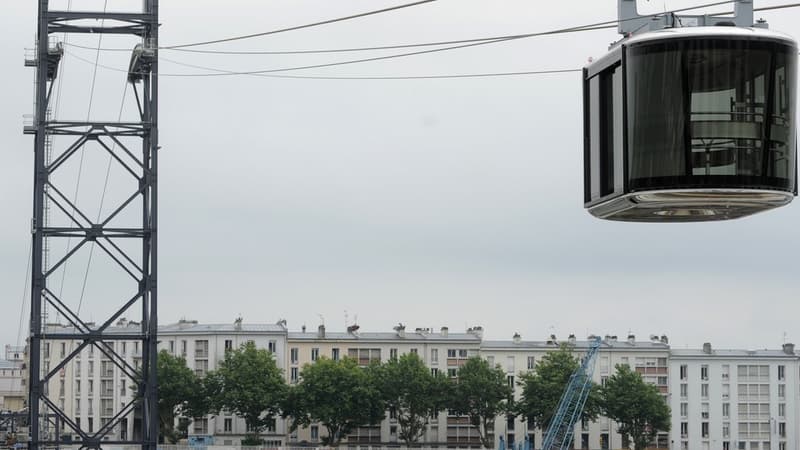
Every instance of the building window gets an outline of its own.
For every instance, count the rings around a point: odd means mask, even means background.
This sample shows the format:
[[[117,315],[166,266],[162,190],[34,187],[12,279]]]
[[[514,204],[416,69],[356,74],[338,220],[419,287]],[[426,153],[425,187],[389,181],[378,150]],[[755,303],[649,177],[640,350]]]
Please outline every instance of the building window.
[[[701,368],[701,380],[706,381],[709,379],[708,370],[709,370],[708,365],[702,365]]]
[[[228,432],[228,433],[232,432],[232,419],[230,418],[225,418],[224,421],[224,432]]]
[[[493,368],[495,367],[494,360],[494,356],[487,356],[486,359],[487,362],[490,367]]]
[[[680,380],[687,380],[688,378],[688,366],[684,364],[680,366]]]
[[[362,366],[366,366],[370,364],[370,362],[381,362],[381,350],[378,348],[369,349],[371,348],[349,348],[348,351],[348,357],[352,358],[357,360],[358,364]]]
[[[688,415],[688,403],[684,402],[683,401],[680,405],[680,414],[682,418],[686,418]]]
[[[299,360],[299,349],[297,348],[291,348],[290,351],[290,360],[291,364],[297,364]]]
[[[722,387],[722,396],[723,400],[725,400],[729,399],[730,395],[730,385],[728,384],[723,384]]]
[[[268,351],[274,354],[275,353],[277,352],[277,342],[274,340],[270,340],[268,343]]]
[[[186,357],[187,355],[187,341],[185,340],[181,340],[181,356]]]
[[[201,377],[205,375],[208,371],[208,360],[206,359],[197,359],[199,360],[195,360],[195,373],[196,375]]]
[[[231,351],[233,348],[233,341],[230,339],[226,339],[224,342],[224,349],[227,353],[227,351]]]
[[[458,352],[458,357],[461,358],[467,358],[468,356],[468,351],[465,349],[459,349]]]
[[[508,373],[514,373],[515,369],[515,357],[513,356],[507,356],[506,367],[507,374]]]
[[[392,359],[397,359],[398,357],[398,349],[396,348],[392,348],[390,349],[389,358]]]
[[[508,375],[507,378],[507,382],[513,393],[515,386],[514,379],[514,375]]]
[[[729,438],[730,436],[730,424],[726,422],[727,423],[723,423],[722,432],[723,438]]]
[[[438,376],[439,370],[438,368],[431,368],[431,375],[435,377]]]
[[[296,383],[298,380],[299,370],[297,367],[294,367],[290,368],[290,379],[292,383]]]
[[[410,353],[414,354],[418,354],[418,349],[416,348],[411,348],[410,351]]]
[[[681,422],[680,429],[681,437],[683,438],[687,438],[688,436],[688,422]]]
[[[202,435],[208,434],[208,418],[195,418],[194,421],[193,428],[194,434],[204,434]]]
[[[174,354],[175,350],[175,342],[171,340],[169,342],[169,352],[170,354]],[[123,347],[123,351],[125,349],[124,345]],[[123,354],[124,356],[124,351]]]
[[[340,349],[338,348],[333,348],[332,351],[332,360],[337,361],[340,359]]]
[[[727,365],[722,365],[721,370],[721,378],[726,381],[729,380],[730,368],[730,366],[726,364]]]
[[[701,425],[701,434],[702,438],[706,438],[706,440],[709,436],[709,423],[707,422],[702,422]]]
[[[457,369],[455,368],[448,368],[448,376],[452,378],[458,377],[457,376]]]
[[[781,438],[785,438],[786,436],[786,423],[784,422],[779,422],[778,427],[778,433]]]
[[[778,380],[782,380],[781,381],[785,380],[785,366],[783,365],[779,365],[778,368]]]
[[[728,403],[723,403],[722,406],[722,416],[725,418],[729,418],[730,414],[730,404]]]
[[[527,369],[529,370],[533,370],[535,367],[535,357],[533,356],[528,356],[527,359]]]
[[[786,404],[784,403],[779,403],[778,406],[778,415],[780,418],[784,418],[786,414]]]
[[[431,348],[430,359],[432,364],[434,364],[438,363],[438,349],[433,348],[432,350]]]
[[[701,385],[701,398],[707,399],[709,396],[709,385],[706,383],[702,384]]]
[[[311,359],[312,361],[316,361],[319,357],[319,348],[312,348],[311,351]]]
[[[681,398],[687,398],[688,396],[688,384],[684,383],[680,384],[680,394]]]
[[[319,439],[319,427],[316,425],[312,425],[310,428],[310,433],[312,441],[315,441]]]
[[[779,384],[778,387],[778,398],[780,399],[784,399],[785,397],[785,392],[786,388],[785,384]]]
[[[208,340],[195,340],[195,358],[208,358]]]

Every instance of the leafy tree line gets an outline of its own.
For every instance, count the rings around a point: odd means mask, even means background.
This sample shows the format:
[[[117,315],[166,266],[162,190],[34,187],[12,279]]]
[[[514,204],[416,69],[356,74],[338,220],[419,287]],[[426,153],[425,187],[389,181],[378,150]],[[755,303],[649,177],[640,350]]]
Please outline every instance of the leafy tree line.
[[[469,358],[452,379],[439,372],[433,373],[416,353],[408,353],[384,363],[374,362],[363,368],[354,359],[333,360],[323,357],[301,369],[299,383],[289,385],[271,353],[249,342],[238,349],[227,352],[218,369],[200,377],[187,367],[184,359],[162,351],[158,359],[161,425],[161,435],[168,441],[175,442],[186,433],[191,418],[228,411],[244,418],[249,432],[242,444],[256,445],[261,443],[259,435],[274,423],[276,416],[286,418],[291,430],[317,423],[328,432],[322,437],[323,445],[336,446],[358,427],[379,424],[389,411],[397,420],[399,438],[408,446],[415,444],[423,437],[426,425],[444,410],[467,418],[478,434],[485,448],[494,447],[493,425],[497,416],[517,416],[545,430],[549,425],[569,378],[580,363],[567,345],[544,356],[531,371],[520,375],[517,385],[521,388],[520,398],[516,401],[504,370],[478,357]],[[637,450],[644,449],[659,431],[669,431],[669,410],[655,386],[645,383],[640,375],[626,366],[618,366],[616,373],[609,378],[603,387],[593,385],[583,413],[583,419],[594,420],[601,414],[616,420],[619,433],[627,436]]]

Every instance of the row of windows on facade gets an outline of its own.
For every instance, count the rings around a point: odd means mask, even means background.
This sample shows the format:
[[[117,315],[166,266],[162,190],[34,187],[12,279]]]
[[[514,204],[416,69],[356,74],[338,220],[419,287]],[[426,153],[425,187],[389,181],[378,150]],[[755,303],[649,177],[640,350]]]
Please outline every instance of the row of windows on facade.
[[[770,384],[749,384],[739,383],[737,386],[739,400],[764,400],[768,401],[770,398]],[[709,383],[704,383],[700,385],[700,395],[701,399],[709,399]],[[721,384],[721,399],[730,399],[730,384]],[[680,383],[680,398],[689,398],[689,387],[688,383]],[[777,395],[778,399],[786,399],[786,385],[782,383],[777,385]]]
[[[209,358],[209,340],[194,340],[194,358]],[[187,340],[180,340],[180,355],[185,357],[188,354],[187,349]],[[272,353],[277,353],[277,340],[269,340],[267,350]],[[224,349],[226,352],[234,349],[234,342],[231,338],[224,341]],[[174,354],[176,353],[176,341],[171,339],[168,343],[168,347],[169,353]],[[246,340],[246,344],[255,344],[255,340]]]
[[[765,440],[749,439],[747,440],[738,440],[738,444],[735,448],[739,450],[769,450],[773,449],[771,440]],[[696,450],[712,450],[711,444],[707,441],[702,441],[699,449]],[[730,441],[722,441],[722,450],[730,450],[733,448]],[[689,445],[689,441],[683,440],[680,445],[680,450],[690,450]],[[787,442],[779,442],[778,445],[777,450],[787,450]],[[769,439],[763,437],[759,439]]]
[[[770,376],[770,365],[737,365],[737,376],[739,381],[768,381]],[[722,380],[728,380],[730,377],[730,365],[725,364],[721,366],[720,376]],[[709,380],[709,366],[705,364],[700,366],[700,379],[704,381]],[[688,380],[689,376],[689,366],[684,364],[680,366],[680,380]],[[779,365],[777,368],[777,377],[779,381],[784,381],[786,376],[786,369],[784,365]]]
[[[771,439],[773,434],[772,424],[770,420],[765,422],[740,422],[737,424],[738,428],[738,440],[752,440]],[[778,422],[777,427],[774,431],[778,438],[783,439],[787,438],[786,429],[786,422]],[[701,438],[706,439],[710,439],[709,423],[704,421],[700,423],[701,433]],[[680,427],[681,439],[687,439],[689,435],[689,422],[681,422]],[[730,423],[722,423],[722,438],[726,439],[731,437],[730,428]]]
[[[771,420],[770,409],[770,403],[737,403],[737,416],[740,421],[755,420]],[[701,403],[701,418],[706,419],[710,419],[711,415],[709,403]],[[724,419],[730,419],[730,403],[721,403],[721,414]],[[680,402],[680,416],[687,419],[689,406],[688,402]],[[778,403],[778,419],[785,419],[786,415],[786,403]]]
[[[59,358],[64,359],[72,349],[66,342],[59,342]],[[128,342],[122,341],[117,343],[116,347],[119,349],[119,354],[123,356],[127,355],[128,349]],[[51,355],[50,342],[43,342],[42,349],[42,354],[44,359],[49,359]],[[141,356],[140,345],[141,343],[137,341],[132,341],[132,352],[133,356]],[[102,346],[109,351],[115,351],[115,346],[114,342],[104,342],[96,344]],[[86,352],[90,357],[95,355],[95,345],[88,345],[86,348]],[[79,359],[83,352],[78,352],[75,357]]]
[[[360,364],[368,364],[372,361],[381,361],[381,349],[377,348],[348,348],[348,357],[358,360]],[[457,359],[465,359],[474,354],[466,349],[447,349],[448,360]],[[294,347],[290,349],[290,364],[298,364],[300,359],[300,348]],[[439,360],[438,349],[430,349],[430,363],[438,363]],[[320,356],[320,348],[310,348],[310,359],[315,362]],[[336,360],[340,358],[340,348],[333,348],[331,351],[331,359]],[[398,348],[391,348],[389,351],[389,358],[394,359],[398,358]],[[411,348],[409,353],[418,354],[418,348]]]

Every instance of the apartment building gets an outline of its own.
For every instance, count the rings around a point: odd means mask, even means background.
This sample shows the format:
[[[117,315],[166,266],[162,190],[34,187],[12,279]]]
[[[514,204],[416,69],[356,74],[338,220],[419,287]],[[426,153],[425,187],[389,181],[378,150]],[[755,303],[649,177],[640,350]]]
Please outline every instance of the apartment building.
[[[77,424],[89,432],[96,432],[132,401],[134,392],[131,379],[115,363],[108,354],[88,345],[47,383],[46,388],[49,398]],[[210,370],[214,370],[224,357],[226,350],[237,348],[247,342],[253,342],[259,348],[267,349],[274,353],[279,367],[284,369],[287,330],[284,322],[273,324],[244,324],[240,318],[229,324],[200,324],[196,321],[182,320],[176,323],[159,327],[159,349],[185,358],[188,366],[201,376]],[[194,419],[188,431],[193,436],[214,436],[220,445],[237,445],[246,434],[246,425],[243,419],[225,413]],[[79,344],[75,341],[61,340],[48,340],[42,343],[42,372],[47,373],[58,365]],[[141,342],[109,339],[105,344],[107,349],[112,350],[129,366],[138,369],[142,363]],[[127,416],[109,433],[108,438],[124,440],[139,438],[140,422],[135,413]],[[286,429],[283,420],[277,419],[275,425],[263,435],[269,445],[282,445],[285,441]],[[107,334],[123,333],[131,327],[140,327],[139,323],[122,319],[107,330]],[[48,325],[48,333],[67,333],[75,329],[62,325]],[[69,429],[62,424],[61,435],[70,435]],[[57,430],[44,430],[53,437]]]
[[[674,448],[680,450],[798,450],[798,406],[800,402],[800,366],[793,344],[784,344],[782,350],[716,350],[708,343],[698,350],[672,350],[670,360],[670,404],[672,412],[672,430],[670,438]]]
[[[616,365],[628,365],[641,374],[645,380],[657,386],[666,397],[668,390],[668,368],[669,348],[667,336],[651,336],[649,340],[638,340],[631,333],[625,341],[610,335],[604,337],[599,351],[593,377],[595,382],[602,385],[614,372]],[[508,383],[514,390],[515,399],[521,398],[522,388],[517,385],[521,375],[534,369],[536,364],[549,352],[557,350],[563,341],[574,346],[576,356],[581,356],[587,352],[594,336],[590,336],[585,340],[577,340],[575,335],[569,335],[566,340],[560,341],[553,335],[542,341],[524,341],[517,332],[510,340],[494,341],[482,341],[480,355],[491,363],[499,366],[506,371]],[[602,417],[595,422],[578,424],[574,435],[575,449],[615,449],[624,447],[623,439],[616,431],[616,426],[610,419]],[[523,418],[499,417],[495,423],[495,438],[497,446],[502,435],[508,447],[523,440],[527,436],[536,449],[542,443],[542,430],[534,429]],[[656,448],[668,448],[668,433],[662,433],[657,437]]]
[[[364,367],[372,361],[384,362],[407,353],[417,353],[433,373],[441,372],[453,376],[468,358],[479,354],[483,330],[479,327],[471,327],[463,333],[451,333],[446,326],[436,330],[428,328],[417,328],[412,332],[400,323],[392,332],[360,332],[357,326],[349,326],[346,332],[328,332],[323,324],[313,331],[303,329],[299,332],[288,332],[287,382],[298,383],[303,366],[323,356],[333,359],[348,356],[358,360]],[[452,446],[479,445],[478,435],[465,420],[442,412],[429,426],[423,439],[425,445]],[[348,443],[397,443],[399,433],[396,419],[389,415],[380,425],[360,428],[346,438]],[[318,444],[324,435],[324,428],[315,424],[292,433],[289,437],[289,444],[301,443]]]

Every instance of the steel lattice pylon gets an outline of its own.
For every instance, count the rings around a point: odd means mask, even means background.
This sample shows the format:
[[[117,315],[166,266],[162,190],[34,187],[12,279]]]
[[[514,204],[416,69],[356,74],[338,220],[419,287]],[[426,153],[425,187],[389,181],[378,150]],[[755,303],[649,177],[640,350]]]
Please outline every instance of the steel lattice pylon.
[[[34,184],[32,234],[33,238],[30,332],[28,340],[30,450],[59,444],[58,439],[42,434],[42,425],[53,417],[79,439],[76,443],[82,448],[100,448],[101,444],[119,444],[140,445],[143,450],[156,450],[158,435],[157,382],[156,372],[157,340],[157,151],[158,147],[157,114],[158,83],[157,78],[158,0],[143,0],[142,13],[129,13],[49,10],[49,0],[38,0],[37,56],[25,64],[36,67],[36,97],[34,122],[25,127],[26,134],[35,134]],[[140,120],[132,122],[61,121],[49,115],[51,98],[63,49],[61,44],[52,45],[51,38],[56,33],[111,33],[139,37],[142,43],[134,52],[128,82],[133,85]],[[134,381],[133,401],[121,407],[94,430],[88,431],[48,394],[47,384],[86,348],[99,351],[105,360],[117,367],[121,376]],[[97,325],[80,317],[80,310],[68,307],[69,302],[48,287],[48,278],[86,245],[95,246],[130,277],[131,295],[118,299],[109,298],[109,303],[122,305]],[[64,194],[64,186],[58,186],[52,175],[89,142],[108,154],[138,186],[105,217],[93,220]],[[53,368],[42,365],[43,347],[50,339],[75,343]],[[122,333],[109,334],[109,328],[136,305],[141,307],[141,325]],[[110,431],[131,416],[139,416],[140,432],[128,439],[108,439]],[[141,366],[131,365],[114,347],[109,341],[141,343]],[[70,327],[55,333],[45,333],[44,310],[51,308],[66,319]],[[47,259],[48,240],[76,243],[51,266]],[[113,221],[120,214],[135,209],[140,203],[141,211],[134,211],[136,226],[116,226]],[[49,209],[56,209],[70,220],[66,226],[51,226],[47,220]],[[54,135],[72,143],[59,149],[53,142]],[[132,247],[119,244],[124,240],[135,241]]]

